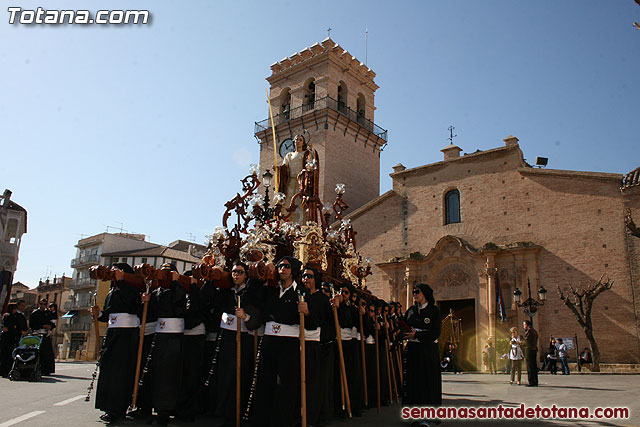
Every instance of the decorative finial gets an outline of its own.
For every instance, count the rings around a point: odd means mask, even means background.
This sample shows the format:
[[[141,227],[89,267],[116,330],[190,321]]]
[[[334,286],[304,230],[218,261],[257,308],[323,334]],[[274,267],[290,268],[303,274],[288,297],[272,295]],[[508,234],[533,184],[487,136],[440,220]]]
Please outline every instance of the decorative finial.
[[[451,145],[453,145],[453,138],[458,136],[453,134],[453,130],[456,128],[453,126],[449,126],[448,129],[450,132],[450,137],[447,139],[449,140]]]
[[[330,26],[327,30],[328,34],[328,36],[326,37],[330,38],[330,33],[332,29]]]

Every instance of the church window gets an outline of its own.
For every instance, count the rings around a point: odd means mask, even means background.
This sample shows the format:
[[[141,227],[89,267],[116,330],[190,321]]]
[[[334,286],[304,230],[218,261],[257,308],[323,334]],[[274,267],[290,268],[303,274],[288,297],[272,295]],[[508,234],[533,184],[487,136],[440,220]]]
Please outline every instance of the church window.
[[[458,190],[452,190],[447,192],[445,196],[445,224],[457,223],[461,222],[460,213],[460,194]]]
[[[312,79],[306,83],[304,87],[304,97],[303,112],[309,111],[314,109],[315,98],[316,94],[315,87],[315,83],[314,79]]]
[[[364,95],[360,93],[359,95],[358,93],[357,104],[357,120],[360,125],[364,126],[366,122],[366,116],[365,118],[366,110],[366,103]]]
[[[338,93],[337,97],[338,111],[343,113],[344,114],[348,113],[347,112],[347,88],[345,83],[341,81],[338,87]]]
[[[286,87],[282,92],[280,96],[280,106],[281,104],[280,112],[285,122],[290,119],[291,101],[291,96],[290,89]]]

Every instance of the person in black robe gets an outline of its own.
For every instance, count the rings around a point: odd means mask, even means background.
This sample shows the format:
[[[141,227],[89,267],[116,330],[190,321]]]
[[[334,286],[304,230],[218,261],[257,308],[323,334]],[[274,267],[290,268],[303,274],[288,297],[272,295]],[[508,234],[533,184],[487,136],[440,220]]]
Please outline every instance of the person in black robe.
[[[119,269],[114,272],[116,280],[112,282],[110,290],[106,297],[103,309],[101,313],[98,306],[92,307],[92,312],[97,315],[100,322],[108,322],[107,333],[103,343],[100,358],[100,368],[97,385],[95,407],[105,412],[100,418],[104,421],[115,422],[123,418],[131,402],[139,336],[139,321],[138,314],[141,302],[139,289],[123,281],[125,272],[133,275],[133,269],[127,264],[121,263],[113,265]]]
[[[174,277],[166,288],[161,286],[154,290],[152,297],[156,299],[158,316],[154,347],[151,355],[152,375],[153,380],[152,393],[152,404],[158,416],[154,419],[158,425],[167,425],[171,415],[176,411],[182,379],[182,371],[184,320],[187,304],[187,290],[176,280],[178,275],[173,264],[163,264],[161,270],[171,270]]]
[[[40,355],[40,364],[41,374],[46,376],[55,372],[54,357],[52,342],[49,335],[54,325],[50,321],[50,313],[48,309],[48,302],[45,298],[39,301],[39,307],[32,312],[29,321],[29,325],[33,333],[41,336]]]
[[[269,287],[266,291],[264,313],[266,322],[265,333],[262,344],[262,352],[256,392],[256,418],[261,426],[280,427],[290,427],[295,425],[299,419],[295,412],[300,396],[300,353],[299,330],[299,312],[308,311],[305,303],[299,303],[298,292],[304,292],[303,286],[297,283],[301,262],[292,257],[284,257],[276,264],[280,282],[277,287]]]
[[[216,407],[215,378],[212,368],[215,372],[214,357],[217,366],[217,359],[216,354],[219,354],[219,350],[221,342],[218,341],[218,336],[220,329],[220,322],[221,314],[218,308],[219,291],[213,281],[206,281],[200,290],[201,302],[203,310],[206,335],[204,347],[204,362],[201,369],[201,375],[199,399],[200,403],[199,412],[214,415]]]
[[[10,371],[13,365],[13,360],[12,353],[16,345],[18,338],[18,333],[15,314],[17,310],[17,306],[14,302],[7,305],[7,312],[3,315],[2,320],[0,340],[0,376],[7,378]]]
[[[24,300],[18,300],[17,305],[17,310],[15,314],[16,332],[17,330],[16,345],[21,338],[27,334],[29,328],[26,316],[25,317],[26,304]]]
[[[381,404],[384,406],[391,404],[392,397],[389,391],[390,389],[388,363],[387,365],[388,355],[386,348],[386,343],[388,339],[385,326],[385,322],[383,316],[383,310],[387,303],[381,300],[376,300],[376,321],[378,332],[378,348],[381,391]]]
[[[404,335],[408,341],[405,351],[405,369],[402,405],[407,406],[427,406],[436,407],[442,404],[442,383],[439,351],[437,343],[441,330],[441,323],[439,311],[436,306],[431,287],[426,284],[418,284],[414,286],[413,293],[415,304],[406,311],[405,321],[412,330]]]
[[[325,423],[331,420],[334,415],[334,386],[336,378],[334,374],[335,358],[336,332],[333,314],[330,301],[331,295],[331,284],[327,282],[322,282],[322,292],[329,303],[326,315],[325,324],[321,318],[320,355],[320,366],[318,375],[321,379],[321,395],[319,405],[320,421]]]
[[[216,384],[217,407],[216,415],[224,417],[224,426],[235,426],[236,402],[237,323],[240,318],[241,332],[241,375],[240,379],[241,389],[240,407],[242,411],[246,408],[249,396],[254,369],[254,331],[262,325],[261,305],[264,298],[264,287],[258,282],[249,279],[247,264],[236,260],[232,268],[232,275],[233,287],[229,289],[220,289],[217,301],[218,310],[222,313],[220,321],[220,337],[221,343],[217,361]],[[240,299],[240,308],[237,308],[238,298]]]
[[[376,331],[375,304],[372,302],[366,302],[366,315],[363,319],[363,326],[365,338],[365,357],[367,377],[368,408],[373,408],[377,407],[377,374],[379,370],[376,366],[376,345],[375,341]]]
[[[199,410],[198,392],[200,392],[202,365],[204,364],[204,350],[206,331],[204,323],[204,313],[199,286],[195,283],[191,283],[189,292],[187,295],[187,308],[185,314],[185,328],[183,342],[183,363],[182,365],[183,375],[177,410],[177,417],[180,419],[193,422]],[[185,276],[192,276],[191,270],[184,273]]]
[[[150,356],[151,350],[155,337],[155,330],[157,326],[157,300],[145,292],[142,296],[143,302],[147,300],[147,314],[144,332],[142,353],[141,358],[140,375],[138,383],[138,393],[137,397],[136,408],[127,414],[128,417],[139,419],[149,419],[152,414],[152,398],[153,372],[151,368],[151,361]],[[143,307],[141,307],[140,314],[141,319]]]
[[[320,418],[320,415],[323,393],[329,378],[322,375],[322,358],[321,347],[322,327],[326,328],[330,324],[329,320],[332,316],[331,307],[329,299],[320,289],[321,283],[321,273],[313,267],[307,267],[303,270],[302,283],[309,292],[306,297],[309,313],[305,318],[305,352],[306,406],[307,424],[313,426],[317,425]]]

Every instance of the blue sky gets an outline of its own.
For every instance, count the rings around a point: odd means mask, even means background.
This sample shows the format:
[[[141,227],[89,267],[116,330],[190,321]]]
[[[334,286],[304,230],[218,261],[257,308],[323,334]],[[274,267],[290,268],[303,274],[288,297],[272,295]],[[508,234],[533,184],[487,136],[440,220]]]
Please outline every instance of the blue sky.
[[[550,157],[548,168],[626,173],[640,166],[638,152],[638,101],[640,93],[640,32],[631,25],[640,19],[640,8],[631,0],[601,1],[359,1],[252,1],[53,1],[46,1],[47,9],[148,9],[153,19],[150,25],[127,26],[107,25],[8,25],[8,10],[0,10],[0,149],[0,187],[13,190],[13,199],[29,211],[28,233],[24,237],[15,279],[33,287],[45,274],[70,275],[76,240],[114,226],[149,235],[151,241],[164,244],[179,238],[201,242],[221,221],[224,202],[233,197],[250,163],[258,161],[258,146],[253,135],[253,123],[267,117],[265,90],[270,64],[325,38],[331,26],[331,38],[364,62],[366,28],[369,32],[368,64],[377,74],[375,122],[389,131],[389,142],[381,161],[381,193],[391,188],[390,167],[400,162],[409,168],[441,160],[450,124],[456,126],[456,143],[466,152],[497,147],[509,133],[518,137],[526,158],[533,163],[536,156]],[[42,2],[10,1],[4,5],[36,9]]]

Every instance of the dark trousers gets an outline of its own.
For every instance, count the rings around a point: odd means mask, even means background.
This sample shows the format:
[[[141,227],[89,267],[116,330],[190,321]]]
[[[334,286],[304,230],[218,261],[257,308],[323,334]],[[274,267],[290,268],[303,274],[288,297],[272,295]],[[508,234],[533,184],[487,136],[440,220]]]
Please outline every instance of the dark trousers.
[[[320,346],[320,369],[319,376],[321,383],[321,396],[319,405],[320,419],[321,420],[326,422],[332,419],[334,414],[334,383],[335,379],[334,374],[334,362],[335,358],[334,353],[335,340],[328,343],[322,343]]]
[[[299,339],[294,337],[277,337],[268,335],[263,338],[261,359],[256,392],[256,416],[261,426],[280,427],[292,427],[300,420],[295,412],[295,408],[299,405],[300,391],[300,348]]]
[[[529,385],[536,386],[538,385],[538,375],[537,354],[537,350],[526,350],[526,363],[527,367],[528,381]]]

